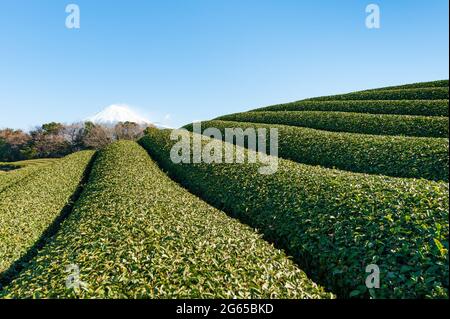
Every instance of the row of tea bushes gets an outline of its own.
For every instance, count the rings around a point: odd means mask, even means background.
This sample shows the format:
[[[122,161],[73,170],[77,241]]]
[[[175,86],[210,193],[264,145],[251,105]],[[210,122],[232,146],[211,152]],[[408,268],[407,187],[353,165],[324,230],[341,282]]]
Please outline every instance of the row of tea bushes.
[[[428,87],[426,88],[418,88],[396,89],[375,90],[363,91],[337,95],[320,97],[308,99],[314,101],[347,100],[436,100],[449,99],[449,87]]]
[[[428,88],[445,87],[449,87],[449,80],[436,80],[438,81],[420,82],[415,83],[400,85],[392,86],[374,89],[366,90],[369,91],[379,90],[394,89],[400,89],[421,88]]]
[[[43,166],[48,165],[59,160],[57,159],[53,159],[49,160],[39,160],[25,161],[10,163],[0,163],[0,166],[6,167],[13,170],[7,171],[0,171],[0,193],[6,188],[23,179],[27,177],[34,172],[38,171]]]
[[[296,112],[285,111],[271,112],[266,112],[246,112],[227,115],[217,118],[217,120],[242,122],[277,124],[306,127],[329,131],[358,133],[380,135],[396,135],[426,137],[449,137],[449,121],[448,117],[411,116],[403,115],[369,114],[337,112],[308,111]]]
[[[315,101],[305,100],[288,103],[275,105],[252,110],[255,112],[276,111],[302,111],[347,112],[361,113],[380,114],[414,115],[425,116],[444,116],[448,117],[449,113],[449,100],[348,100],[326,101]]]
[[[170,139],[170,131],[151,130],[140,142],[170,175],[191,191],[209,202],[261,231],[267,239],[286,249],[312,278],[324,283],[341,297],[410,298],[448,298],[449,271],[448,256],[449,225],[448,184],[423,180],[402,179],[351,173],[300,164],[280,159],[277,173],[270,175],[260,175],[257,169],[263,164],[222,164],[218,163],[174,164],[169,155],[176,141]],[[380,269],[380,288],[367,290],[365,283],[367,276],[366,267],[375,263]],[[221,147],[227,144],[220,141],[207,139],[204,143],[214,143]]]
[[[315,284],[290,260],[281,252],[267,243],[254,231],[197,198],[168,178],[150,158],[145,150],[134,142],[120,141],[101,151],[93,167],[89,182],[71,214],[65,221],[54,238],[32,261],[29,266],[3,293],[3,297],[68,298],[74,297],[85,298],[329,298],[334,297]],[[65,267],[71,264],[79,270],[81,285],[68,290],[65,285]]]
[[[12,171],[4,172],[6,171],[0,171],[0,193],[5,189],[11,185],[32,173],[32,172],[37,170],[37,168],[33,166],[33,169],[28,169],[24,168],[20,169],[16,169]]]
[[[443,180],[448,181],[448,162],[449,140],[445,138],[428,138],[393,136],[382,136],[348,133],[331,132],[301,127],[239,122],[217,121],[207,121],[201,123],[203,128],[216,128],[220,130],[224,139],[226,128],[240,129],[244,130],[248,128],[254,129],[265,128],[268,135],[270,127],[278,129],[279,139],[278,156],[301,163],[358,172],[403,177],[423,178],[433,180]],[[185,127],[189,130],[193,130],[192,124]]]
[[[5,189],[0,194],[0,282],[4,282],[14,275],[17,269],[22,266],[22,259],[33,252],[35,245],[44,238],[51,225],[58,219],[78,188],[93,154],[93,151],[83,151],[71,155],[53,164],[41,167],[38,171],[21,179]]]

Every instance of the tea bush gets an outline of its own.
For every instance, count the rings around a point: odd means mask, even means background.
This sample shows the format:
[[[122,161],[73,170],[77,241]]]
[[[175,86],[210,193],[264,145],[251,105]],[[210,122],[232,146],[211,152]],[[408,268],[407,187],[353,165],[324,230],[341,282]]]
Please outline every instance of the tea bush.
[[[428,138],[393,136],[382,136],[348,133],[331,132],[307,128],[280,125],[221,121],[208,121],[201,124],[203,128],[213,127],[219,129],[224,137],[225,128],[266,128],[268,133],[270,128],[277,128],[279,136],[279,156],[302,163],[359,172],[375,174],[381,174],[398,177],[409,177],[448,181],[449,174],[448,163],[449,140],[445,138]],[[192,125],[186,125],[187,130],[192,130]]]
[[[268,240],[275,242],[293,256],[302,268],[315,279],[329,287],[341,297],[412,298],[448,298],[449,270],[448,248],[449,232],[449,208],[448,204],[449,188],[447,183],[422,180],[404,179],[358,174],[299,164],[280,158],[278,170],[274,175],[262,175],[258,173],[259,164],[174,164],[168,155],[176,141],[170,140],[170,131],[151,130],[140,142],[170,175],[191,191],[209,202],[261,231]],[[364,271],[369,264],[379,265],[381,285],[379,289],[368,290],[364,284],[368,274]],[[224,147],[225,143],[214,139],[219,146]]]
[[[315,284],[290,260],[281,252],[262,240],[260,236],[251,229],[210,206],[185,190],[167,177],[150,158],[145,150],[134,142],[120,141],[100,152],[94,164],[89,182],[73,210],[51,242],[44,248],[21,274],[3,293],[4,297],[64,298],[68,297],[91,298],[327,298],[334,297]],[[71,264],[78,265],[80,272],[80,280],[87,285],[80,289],[67,289],[65,267]]]
[[[449,121],[448,117],[435,117],[379,114],[369,114],[334,112],[308,111],[297,112],[279,111],[277,112],[250,112],[231,114],[217,118],[217,120],[288,125],[306,127],[330,131],[359,133],[381,135],[397,135],[427,137],[449,137]]]
[[[418,88],[422,88],[443,87],[448,87],[449,85],[449,80],[436,80],[438,81],[421,82],[402,85],[399,85],[381,88],[366,90],[367,91],[381,90],[392,89],[401,89]]]
[[[377,114],[419,115],[426,116],[449,116],[449,100],[358,100],[336,101],[309,101],[305,100],[288,103],[269,106],[253,110],[252,112],[279,111],[320,111],[343,112],[366,113]]]
[[[449,87],[427,87],[425,88],[417,88],[395,89],[372,90],[366,91],[355,92],[330,96],[320,97],[309,99],[311,101],[319,101],[342,100],[436,100],[449,99]]]
[[[0,194],[0,283],[9,278],[16,270],[16,262],[30,252],[35,244],[42,238],[48,228],[59,216],[64,208],[68,204],[71,197],[77,189],[87,166],[93,154],[90,150],[70,155],[53,164],[43,167],[3,190]]]
[[[37,160],[9,163],[0,163],[0,166],[6,166],[15,168],[16,169],[6,172],[0,170],[0,193],[6,188],[23,179],[27,177],[34,172],[38,171],[43,166],[50,164],[58,160],[51,159],[53,160],[42,161],[44,160]]]

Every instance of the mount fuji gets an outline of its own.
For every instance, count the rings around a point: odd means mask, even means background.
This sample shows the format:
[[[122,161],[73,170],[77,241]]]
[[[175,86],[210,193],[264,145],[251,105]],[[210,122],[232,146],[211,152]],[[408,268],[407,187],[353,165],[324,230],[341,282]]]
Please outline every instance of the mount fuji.
[[[109,106],[102,111],[86,119],[86,121],[92,122],[96,124],[107,125],[114,125],[120,122],[133,122],[142,125],[147,125],[152,124],[149,120],[141,116],[135,112],[125,105],[118,105],[114,104]]]

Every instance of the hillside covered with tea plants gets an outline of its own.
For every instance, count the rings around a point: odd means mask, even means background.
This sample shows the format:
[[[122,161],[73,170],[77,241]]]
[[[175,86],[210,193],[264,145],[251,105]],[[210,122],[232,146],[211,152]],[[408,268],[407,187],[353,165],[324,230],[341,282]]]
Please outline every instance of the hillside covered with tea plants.
[[[138,141],[118,141],[98,151],[81,151],[57,160],[0,164],[0,298],[401,298],[449,298],[449,154],[449,82],[445,80],[411,84],[315,98],[227,115],[202,123],[202,128],[213,127],[224,133],[226,128],[278,128],[278,170],[272,175],[259,174],[262,163],[173,163],[170,152],[177,141],[172,139],[170,130],[148,129],[145,136]],[[254,150],[203,135],[200,143],[248,157],[255,155]],[[367,288],[367,265],[376,265],[380,270],[379,288]],[[184,134],[192,141],[197,137],[189,123]]]

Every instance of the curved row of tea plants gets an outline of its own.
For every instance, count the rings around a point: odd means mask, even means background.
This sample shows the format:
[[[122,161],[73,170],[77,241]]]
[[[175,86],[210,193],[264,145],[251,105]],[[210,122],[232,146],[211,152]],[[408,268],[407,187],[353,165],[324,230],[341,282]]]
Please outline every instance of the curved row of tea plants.
[[[36,171],[38,169],[37,167],[33,167],[33,169],[28,169],[24,168],[18,169],[12,171],[4,172],[0,172],[0,193],[6,188],[25,177],[32,173],[32,171]]]
[[[36,172],[21,179],[0,193],[0,281],[2,282],[15,274],[17,262],[31,252],[32,248],[45,234],[51,224],[60,217],[61,212],[69,202],[72,196],[76,191],[93,154],[91,150],[70,155],[51,165],[42,167]]]
[[[123,141],[114,144],[100,152],[93,167],[89,182],[70,216],[65,220],[56,236],[33,260],[29,266],[3,293],[4,297],[31,297],[130,298],[332,298],[314,283],[290,260],[281,252],[264,241],[254,231],[192,195],[167,177],[150,158],[145,150],[136,143]],[[65,284],[65,267],[71,264],[79,266],[80,280],[84,283],[81,289],[66,289]]]
[[[436,100],[449,99],[449,87],[427,87],[425,88],[417,88],[397,89],[375,90],[363,91],[337,95],[320,97],[309,99],[307,100],[314,101],[346,100]]]
[[[219,129],[224,137],[226,128],[240,128],[244,130],[248,128],[265,128],[268,134],[270,128],[278,128],[279,140],[278,152],[280,157],[293,160],[297,162],[357,172],[388,175],[398,177],[409,177],[448,181],[449,174],[448,161],[449,140],[445,138],[428,138],[393,136],[382,136],[348,133],[330,132],[308,128],[280,125],[219,121],[207,121],[202,123],[203,130],[210,127]],[[193,124],[185,126],[188,130],[193,131]]]
[[[253,112],[278,111],[320,111],[343,112],[366,113],[377,114],[419,115],[426,116],[449,116],[449,100],[364,100],[312,101],[306,100],[288,103],[269,106],[253,110]]]
[[[411,116],[403,115],[369,114],[336,112],[308,111],[297,112],[279,111],[277,112],[248,112],[232,114],[219,117],[217,120],[241,122],[276,124],[305,127],[330,131],[382,135],[396,135],[426,137],[449,137],[449,121],[448,117]]]
[[[392,86],[380,88],[365,90],[368,91],[382,90],[391,89],[401,89],[418,88],[422,88],[443,87],[448,87],[449,85],[449,80],[436,80],[438,81],[420,82],[415,83],[400,85]]]
[[[10,186],[42,168],[43,166],[48,165],[58,160],[40,160],[26,161],[10,163],[0,163],[2,165],[10,167],[16,169],[6,172],[0,172],[0,193],[6,188]]]
[[[272,175],[260,175],[257,168],[264,164],[173,164],[169,154],[176,141],[170,140],[170,131],[151,130],[140,142],[160,164],[178,181],[194,193],[261,231],[267,239],[275,242],[292,255],[305,271],[315,279],[329,287],[341,297],[367,297],[371,295],[378,298],[448,298],[449,268],[448,251],[449,229],[448,184],[423,180],[402,179],[351,173],[300,164],[279,158],[278,171]],[[366,267],[371,264],[377,264],[380,270],[380,288],[369,291],[365,285]],[[212,143],[222,148],[226,143],[209,139],[203,143]]]
[[[59,161],[59,158],[39,158],[37,159],[25,160],[14,162],[12,163],[15,165],[22,167],[28,167],[45,165],[54,163],[55,162]]]

